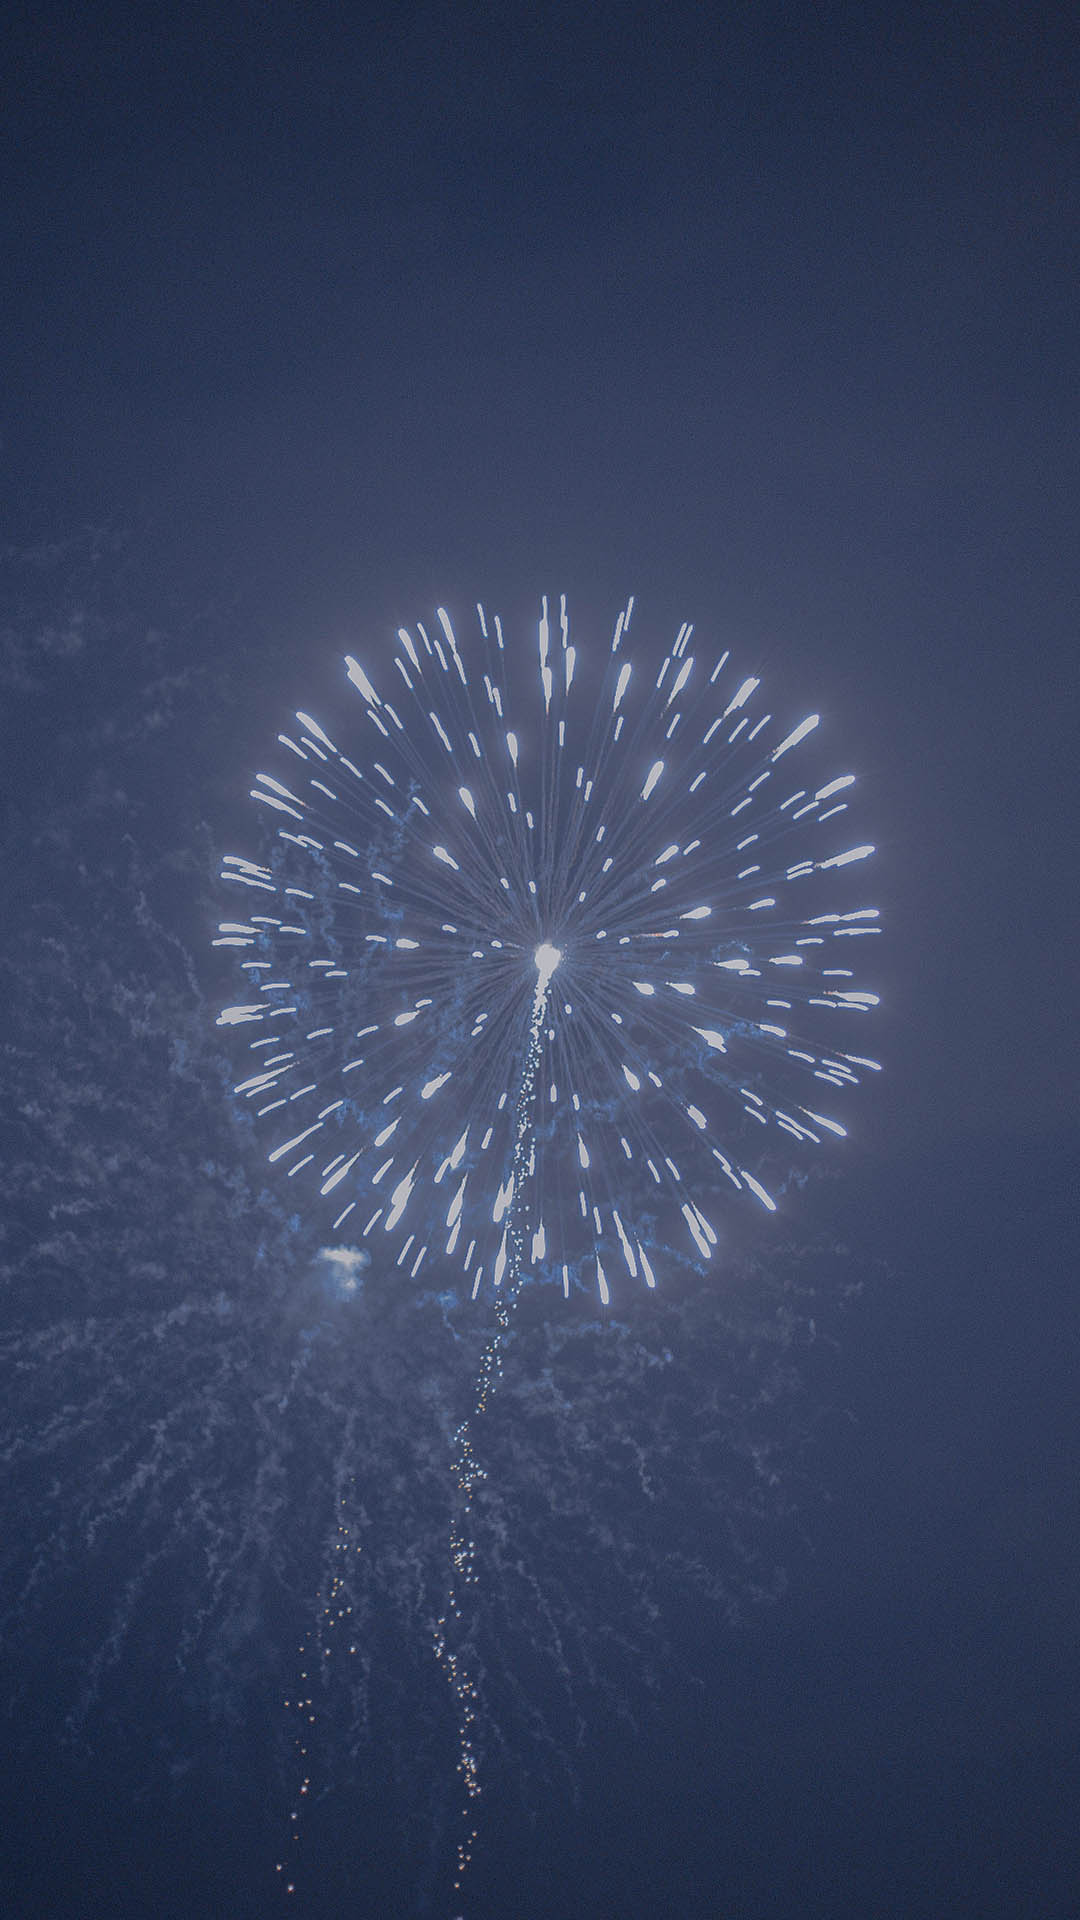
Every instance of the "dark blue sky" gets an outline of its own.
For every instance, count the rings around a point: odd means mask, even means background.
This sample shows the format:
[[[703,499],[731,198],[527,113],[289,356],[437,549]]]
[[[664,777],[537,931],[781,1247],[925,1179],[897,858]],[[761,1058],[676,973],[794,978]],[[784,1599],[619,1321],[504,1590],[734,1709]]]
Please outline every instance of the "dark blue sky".
[[[191,1020],[205,985],[205,868],[281,715],[333,687],[343,645],[479,595],[522,625],[547,590],[598,623],[632,590],[657,631],[710,622],[829,722],[859,771],[889,926],[878,1046],[888,1066],[837,1178],[805,1195],[809,1234],[842,1243],[865,1286],[847,1313],[826,1304],[831,1360],[803,1384],[813,1487],[783,1598],[735,1628],[687,1618],[679,1670],[632,1741],[601,1715],[584,1750],[582,1804],[539,1796],[529,1826],[504,1755],[499,1817],[478,1858],[475,1913],[615,1916],[1067,1916],[1075,1899],[1077,1657],[1074,885],[1077,589],[1076,46],[1062,18],[995,7],[296,6],[18,8],[4,58],[0,451],[7,606],[0,718],[8,794],[9,975],[26,986],[53,925],[103,924],[84,872],[100,861],[118,916],[156,898],[178,1018]],[[74,1651],[11,1712],[7,1734],[36,1808],[14,1845],[13,1914],[266,1913],[267,1785],[209,1814],[189,1787],[127,1777],[122,1734],[101,1735],[112,1784],[60,1755]],[[325,1880],[307,1912],[409,1912],[403,1878],[365,1826],[356,1784],[324,1819]],[[32,1130],[51,1056],[81,1043],[54,1002],[11,1123]],[[71,1562],[50,1628],[77,1649],[80,1573]],[[59,1317],[97,1311],[87,1272],[55,1285]],[[12,1245],[43,1231],[18,1183],[9,1186]]]

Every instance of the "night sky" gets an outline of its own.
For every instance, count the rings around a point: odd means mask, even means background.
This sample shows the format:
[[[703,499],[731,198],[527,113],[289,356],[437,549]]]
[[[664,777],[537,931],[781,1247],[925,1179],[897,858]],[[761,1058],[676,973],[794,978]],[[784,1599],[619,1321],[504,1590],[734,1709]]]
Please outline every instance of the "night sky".
[[[1074,958],[1077,556],[1077,48],[1060,15],[1001,8],[243,5],[79,8],[19,7],[3,53],[0,722],[3,1103],[0,1592],[7,1805],[0,1842],[0,1911],[19,1920],[296,1915],[865,1920],[1067,1920],[1080,1901]],[[295,708],[343,716],[341,654],[384,649],[400,624],[485,601],[530,651],[540,595],[565,593],[583,646],[635,595],[638,648],[658,661],[684,618],[763,676],[794,717],[815,708],[857,776],[884,921],[871,1049],[886,1068],[846,1115],[851,1134],[787,1189],[778,1222],[733,1220],[727,1265],[597,1309],[527,1288],[491,1426],[475,1648],[482,1674],[480,1839],[462,1898],[449,1893],[457,1821],[452,1704],[430,1649],[446,1555],[448,1435],[464,1410],[484,1309],[371,1272],[356,1300],[335,1293],[319,1244],[229,1102],[232,1067],[213,1022],[231,977],[212,947],[221,852],[254,839],[249,776]],[[365,1545],[354,1594],[357,1655],[323,1682],[291,1902],[276,1877],[298,1784],[289,1711],[344,1499]]]

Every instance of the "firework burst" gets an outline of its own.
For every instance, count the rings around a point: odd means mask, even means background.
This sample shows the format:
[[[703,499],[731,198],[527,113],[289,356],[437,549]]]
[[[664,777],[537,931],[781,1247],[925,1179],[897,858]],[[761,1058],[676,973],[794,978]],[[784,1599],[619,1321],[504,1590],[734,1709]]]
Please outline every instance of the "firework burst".
[[[216,944],[238,949],[246,994],[218,1018],[249,1036],[249,1063],[236,1089],[264,1129],[269,1160],[327,1204],[334,1233],[390,1247],[397,1264],[415,1279],[426,1261],[453,1262],[473,1294],[532,1274],[595,1287],[606,1305],[618,1271],[651,1287],[664,1248],[705,1263],[716,1255],[724,1195],[776,1210],[774,1168],[846,1132],[836,1110],[874,1062],[850,1046],[876,995],[858,982],[854,961],[879,918],[850,888],[872,850],[849,827],[854,776],[817,765],[818,714],[788,725],[768,712],[761,685],[682,626],[659,666],[645,671],[630,658],[631,600],[592,659],[572,642],[564,599],[555,617],[542,602],[535,674],[525,674],[495,619],[477,607],[478,634],[461,644],[443,608],[430,628],[400,629],[387,659],[345,657],[359,706],[344,742],[302,711],[273,773],[258,773],[252,795],[278,828],[269,858],[225,857],[222,877],[254,911],[221,924]]]

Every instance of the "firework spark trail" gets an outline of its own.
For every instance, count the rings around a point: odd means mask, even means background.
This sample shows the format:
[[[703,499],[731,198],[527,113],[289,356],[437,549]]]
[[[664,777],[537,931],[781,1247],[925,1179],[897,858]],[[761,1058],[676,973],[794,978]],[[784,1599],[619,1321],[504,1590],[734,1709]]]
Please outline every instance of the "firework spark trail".
[[[299,1659],[298,1682],[283,1701],[284,1709],[295,1717],[297,1729],[293,1743],[300,1774],[295,1803],[289,1814],[290,1853],[299,1847],[301,1810],[311,1793],[310,1746],[317,1717],[314,1689],[314,1670],[330,1657],[341,1628],[349,1626],[354,1607],[348,1598],[350,1578],[347,1563],[350,1556],[361,1552],[360,1546],[353,1541],[348,1516],[349,1501],[345,1494],[338,1494],[333,1555],[329,1580],[315,1620],[297,1649]],[[291,1897],[297,1889],[288,1861],[278,1861],[275,1866],[285,1893]],[[348,1643],[348,1653],[353,1656],[357,1650],[355,1643]]]
[[[463,1789],[462,1834],[457,1844],[454,1892],[460,1891],[478,1831],[468,1824],[472,1807],[482,1791],[473,1733],[479,1705],[478,1685],[468,1666],[463,1647],[465,1618],[462,1590],[476,1584],[477,1551],[472,1519],[474,1489],[486,1476],[474,1450],[473,1429],[486,1410],[502,1371],[502,1346],[520,1290],[525,1264],[525,1237],[520,1205],[512,1203],[507,1228],[507,1271],[496,1275],[496,1326],[483,1351],[475,1386],[472,1413],[455,1432],[456,1456],[454,1462],[456,1501],[450,1536],[451,1579],[445,1614],[436,1622],[434,1653],[450,1684],[458,1710],[458,1770]],[[541,1031],[552,977],[562,957],[559,949],[541,942],[534,955],[537,977],[525,1062],[515,1110],[513,1175],[515,1195],[522,1194],[524,1173],[532,1154],[533,1110],[541,1051]]]

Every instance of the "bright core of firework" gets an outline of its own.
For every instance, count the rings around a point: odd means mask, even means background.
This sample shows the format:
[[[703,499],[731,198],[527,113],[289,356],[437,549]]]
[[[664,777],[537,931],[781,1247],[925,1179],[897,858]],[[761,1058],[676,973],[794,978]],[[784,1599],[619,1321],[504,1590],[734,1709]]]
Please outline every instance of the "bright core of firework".
[[[537,947],[534,954],[534,961],[538,975],[537,996],[541,999],[546,996],[551,979],[563,956],[560,949],[546,942]]]
[[[723,1196],[737,1191],[774,1213],[777,1193],[810,1150],[847,1130],[832,1110],[877,1063],[850,1049],[849,1032],[878,1001],[854,970],[879,933],[878,912],[855,892],[872,847],[847,832],[856,776],[821,765],[819,715],[775,721],[760,685],[684,623],[658,662],[629,659],[632,599],[619,614],[610,643],[577,644],[563,598],[556,617],[543,601],[533,663],[478,606],[478,635],[460,642],[447,610],[344,664],[359,707],[327,728],[303,711],[280,738],[282,765],[257,775],[252,794],[278,828],[273,850],[260,859],[226,855],[221,879],[259,911],[221,924],[217,944],[238,949],[245,993],[218,1024],[246,1028],[249,1056],[237,1090],[268,1133],[268,1160],[331,1203],[335,1232],[385,1247],[413,1279],[427,1259],[461,1267],[472,1291],[531,1273],[594,1286],[606,1304],[613,1262],[652,1287],[656,1252],[680,1243],[696,1264],[717,1257]]]

